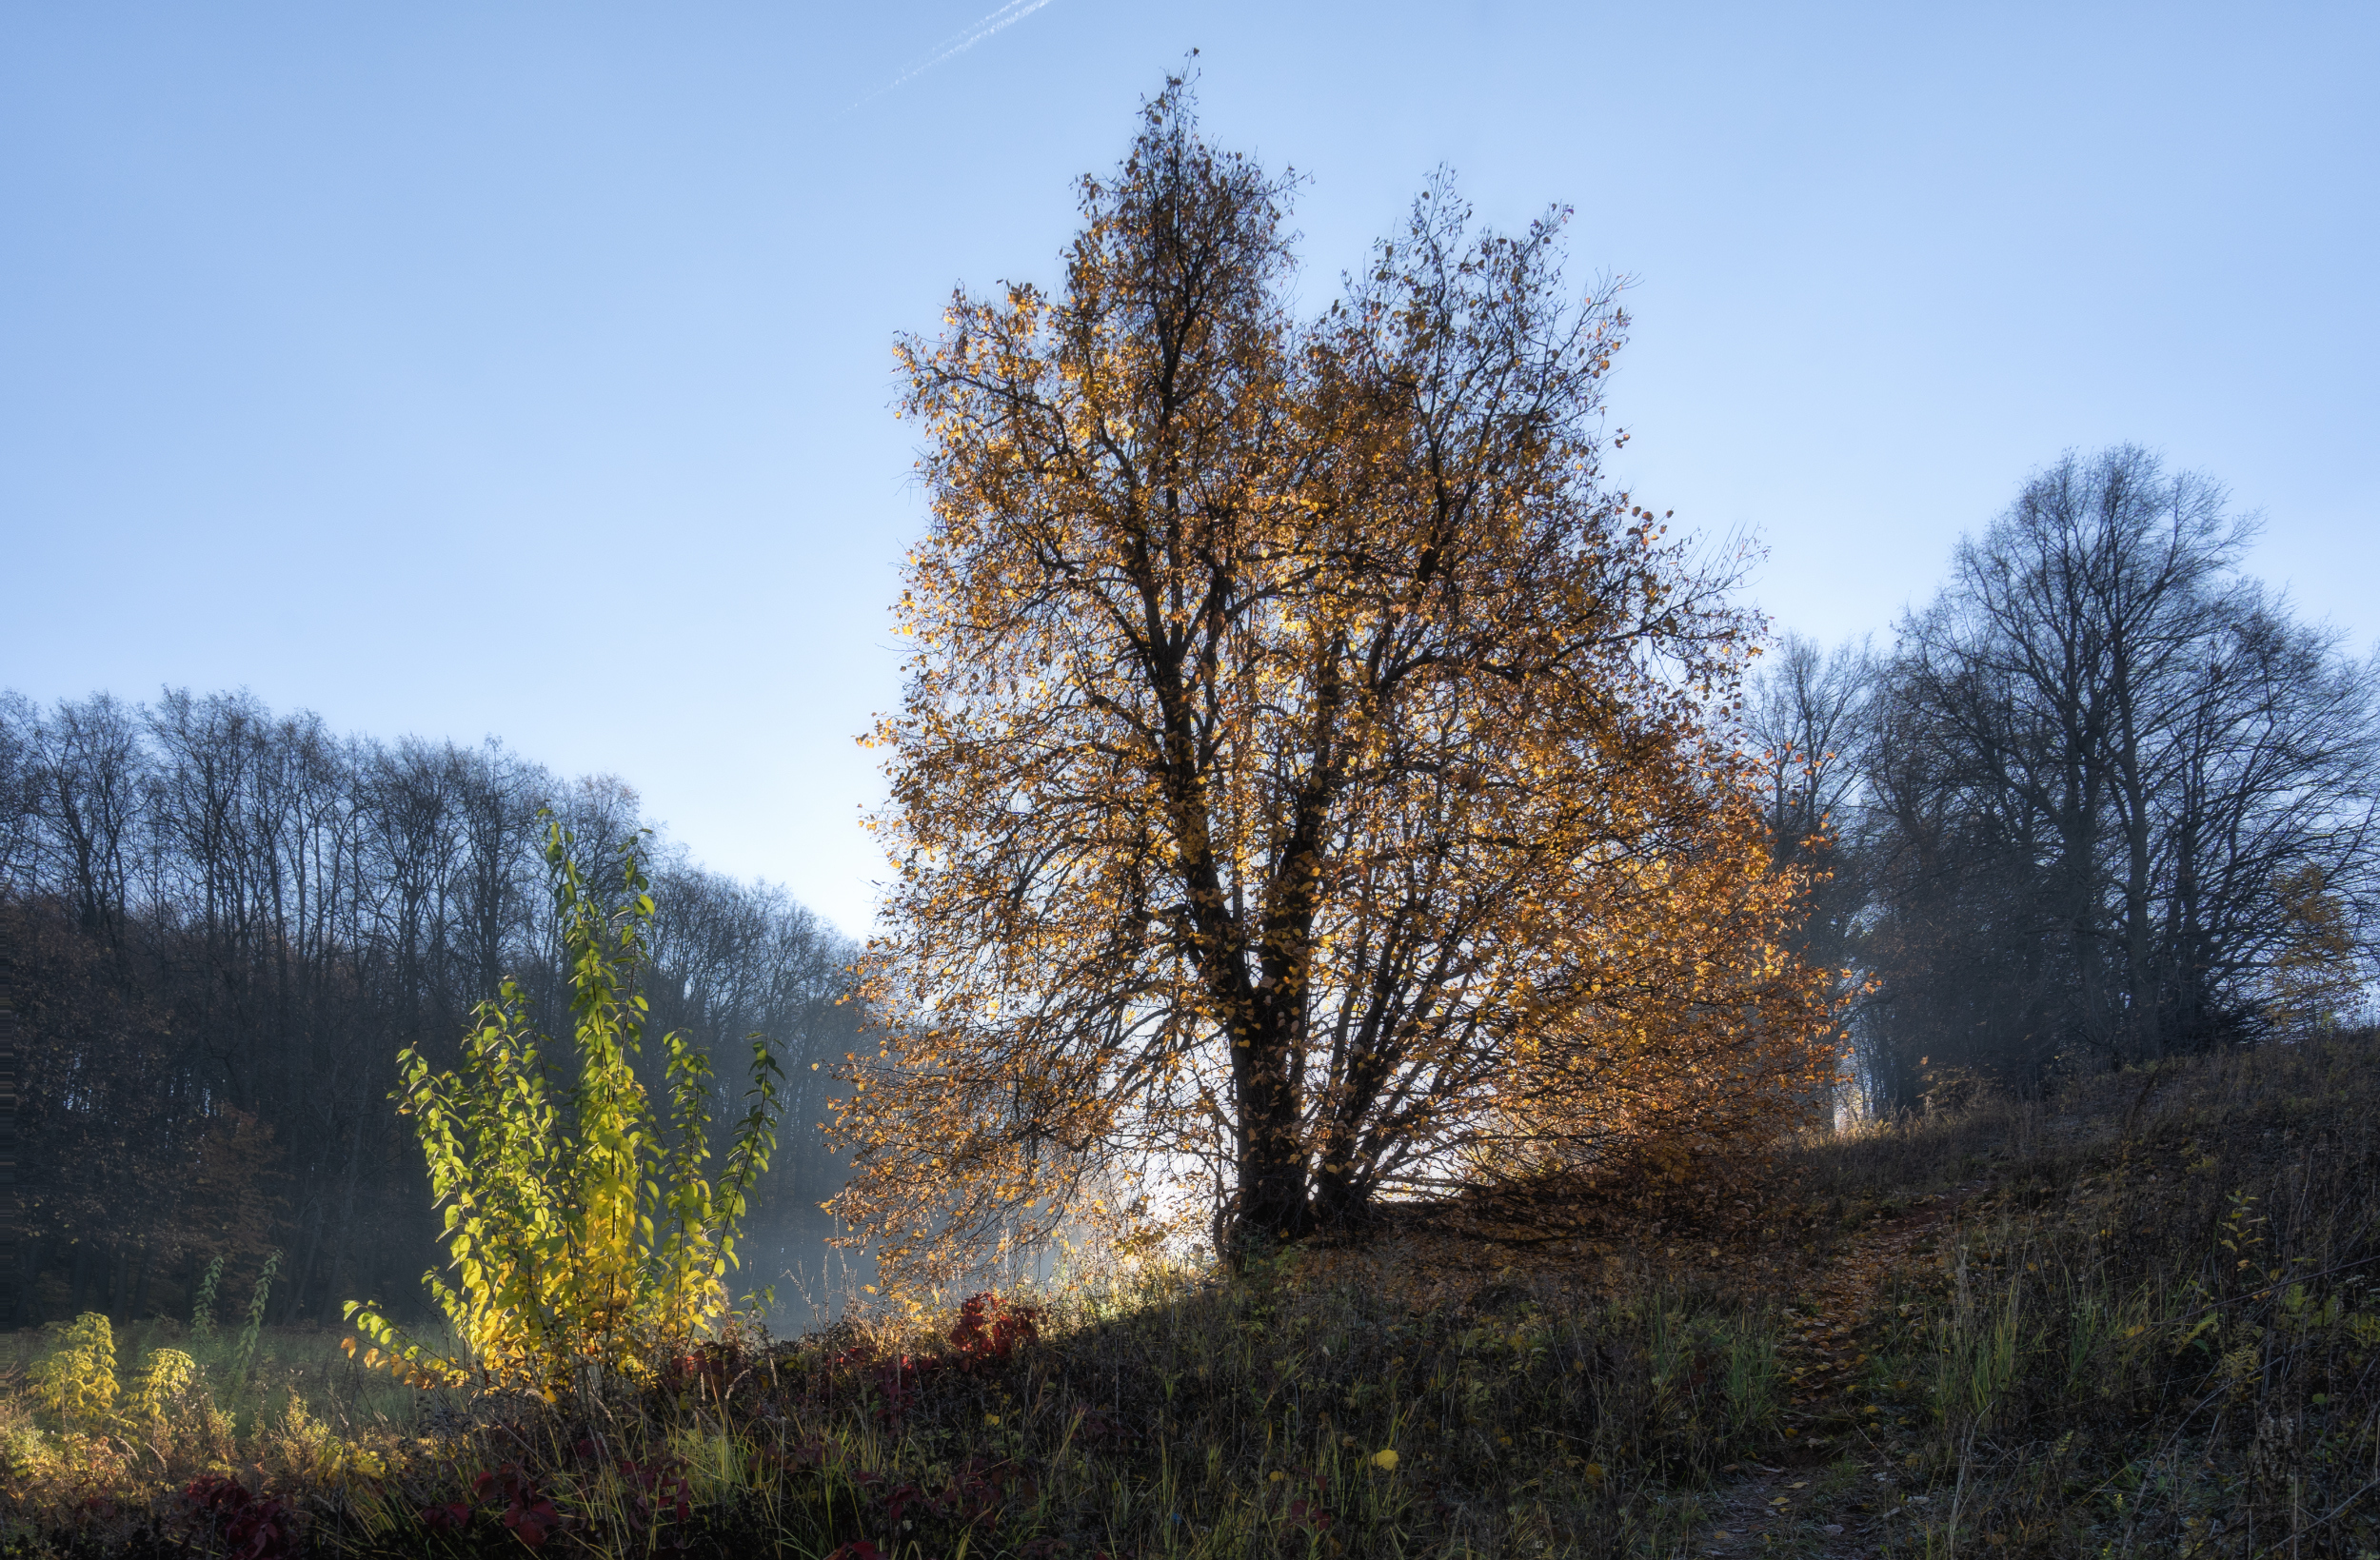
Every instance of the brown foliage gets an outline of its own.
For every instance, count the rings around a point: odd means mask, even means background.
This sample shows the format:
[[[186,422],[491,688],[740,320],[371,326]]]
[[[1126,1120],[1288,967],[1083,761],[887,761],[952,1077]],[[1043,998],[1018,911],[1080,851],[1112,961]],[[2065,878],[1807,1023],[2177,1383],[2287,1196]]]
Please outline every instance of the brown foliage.
[[[865,973],[885,1037],[837,1106],[856,1175],[837,1209],[901,1261],[957,1262],[987,1239],[1102,1218],[1147,1227],[1207,1202],[1226,1249],[1359,1223],[1378,1200],[1571,1173],[1657,1143],[1674,1155],[1758,1135],[1798,1113],[1832,1068],[1827,983],[1778,943],[1799,880],[1772,867],[1737,755],[1710,736],[1750,629],[1646,510],[1599,484],[1600,384],[1626,326],[1610,287],[1566,302],[1552,217],[1516,237],[1467,237],[1465,208],[1440,185],[1321,318],[1300,324],[1285,303],[1284,182],[1202,144],[1174,83],[1113,181],[1088,180],[1063,292],[956,298],[941,338],[905,344],[909,414],[925,425],[934,523],[909,561],[899,622],[916,645],[903,707],[878,726],[893,786],[883,827],[901,873]]]

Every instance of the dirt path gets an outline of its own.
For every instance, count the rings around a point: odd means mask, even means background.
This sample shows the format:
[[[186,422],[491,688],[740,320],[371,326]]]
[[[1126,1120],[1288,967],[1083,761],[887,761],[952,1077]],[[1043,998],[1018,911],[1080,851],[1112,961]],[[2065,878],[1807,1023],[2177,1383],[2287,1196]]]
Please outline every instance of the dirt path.
[[[1868,1560],[1890,1535],[1891,1511],[1902,1503],[1902,1467],[1888,1444],[1889,1411],[1853,1394],[1870,1356],[1861,1340],[1877,1325],[1881,1293],[1892,1273],[1911,1263],[1915,1248],[1940,1232],[1981,1183],[1934,1196],[1854,1236],[1809,1274],[1801,1291],[1802,1325],[1784,1344],[1790,1392],[1785,1418],[1791,1445],[1784,1467],[1740,1464],[1710,1498],[1714,1518],[1696,1550],[1709,1554],[1794,1554],[1835,1560]]]

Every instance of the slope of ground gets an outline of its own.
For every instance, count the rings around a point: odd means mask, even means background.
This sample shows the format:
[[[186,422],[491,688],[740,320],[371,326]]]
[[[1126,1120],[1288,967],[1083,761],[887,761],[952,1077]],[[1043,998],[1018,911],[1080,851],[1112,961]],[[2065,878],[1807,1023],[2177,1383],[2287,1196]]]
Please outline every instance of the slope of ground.
[[[1765,1551],[1850,1556],[1931,1553],[2366,1555],[2380,1548],[2379,1299],[2370,1291],[2380,1261],[2380,1081],[2369,1035],[2212,1056],[2078,1082],[2045,1102],[1988,1102],[1961,1115],[1813,1143],[1795,1166],[1814,1230],[1813,1266],[1795,1292],[1787,1404],[1774,1467],[1725,1490],[1706,1550],[1728,1553],[1756,1534]]]
[[[34,1407],[22,1370],[0,1417],[0,1553],[710,1553],[943,1560],[990,1556],[2090,1555],[2362,1556],[2379,1548],[2380,1415],[2375,1052],[2367,1037],[2271,1048],[2084,1081],[2046,1102],[2007,1102],[1807,1143],[1755,1180],[1745,1169],[1659,1206],[1439,1211],[1359,1246],[1298,1248],[1233,1281],[1176,1272],[1073,1285],[958,1314],[858,1320],[792,1344],[712,1353],[646,1390],[607,1389],[558,1405],[366,1398],[334,1369],[293,1378],[228,1423],[191,1390],[140,1417]]]

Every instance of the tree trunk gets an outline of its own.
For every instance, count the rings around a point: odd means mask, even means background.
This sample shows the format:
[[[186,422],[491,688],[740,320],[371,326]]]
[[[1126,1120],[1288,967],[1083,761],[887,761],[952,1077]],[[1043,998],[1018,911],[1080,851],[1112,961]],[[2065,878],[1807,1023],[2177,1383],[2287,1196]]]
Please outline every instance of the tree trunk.
[[[1239,1118],[1237,1153],[1240,1192],[1230,1238],[1234,1262],[1266,1252],[1276,1242],[1302,1237],[1312,1229],[1297,1083],[1292,1076],[1293,1031],[1299,1016],[1294,996],[1281,993],[1277,982],[1271,991],[1258,992],[1250,1005],[1248,1044],[1236,1070]]]

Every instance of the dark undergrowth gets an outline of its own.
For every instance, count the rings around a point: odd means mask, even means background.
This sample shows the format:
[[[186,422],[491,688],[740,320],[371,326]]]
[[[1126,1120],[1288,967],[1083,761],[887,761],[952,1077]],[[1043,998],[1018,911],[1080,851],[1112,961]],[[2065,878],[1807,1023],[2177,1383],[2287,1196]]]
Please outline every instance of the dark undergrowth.
[[[688,1358],[650,1389],[594,1383],[560,1405],[380,1392],[333,1367],[269,1382],[227,1413],[201,1361],[191,1381],[166,1387],[135,1338],[102,1390],[90,1333],[52,1336],[12,1372],[0,1413],[0,1552],[22,1555],[780,1554],[803,1557],[1651,1555],[1709,1553],[2357,1556],[2379,1550],[2380,1324],[2375,1050],[2368,1037],[2321,1040],[2080,1081],[2048,1101],[2004,1101],[1810,1142],[1756,1181],[1531,1231],[1511,1208],[1404,1226],[1359,1247],[1294,1249],[1233,1280],[1179,1270],[975,1304],[931,1322],[860,1317],[790,1344],[750,1338]],[[80,1408],[59,1393],[83,1370]]]
[[[2234,1053],[2081,1081],[2047,1100],[1985,1102],[1962,1115],[1815,1145],[1803,1158],[1813,1210],[1830,1220],[1829,1251],[1857,1251],[1860,1234],[1929,1205],[1942,1212],[1884,1280],[1852,1342],[1856,1353],[1835,1389],[1790,1408],[1787,1426],[1868,1487],[1866,1525],[1889,1553],[2368,1556],[2380,1550],[2380,1053],[2366,1034]]]

